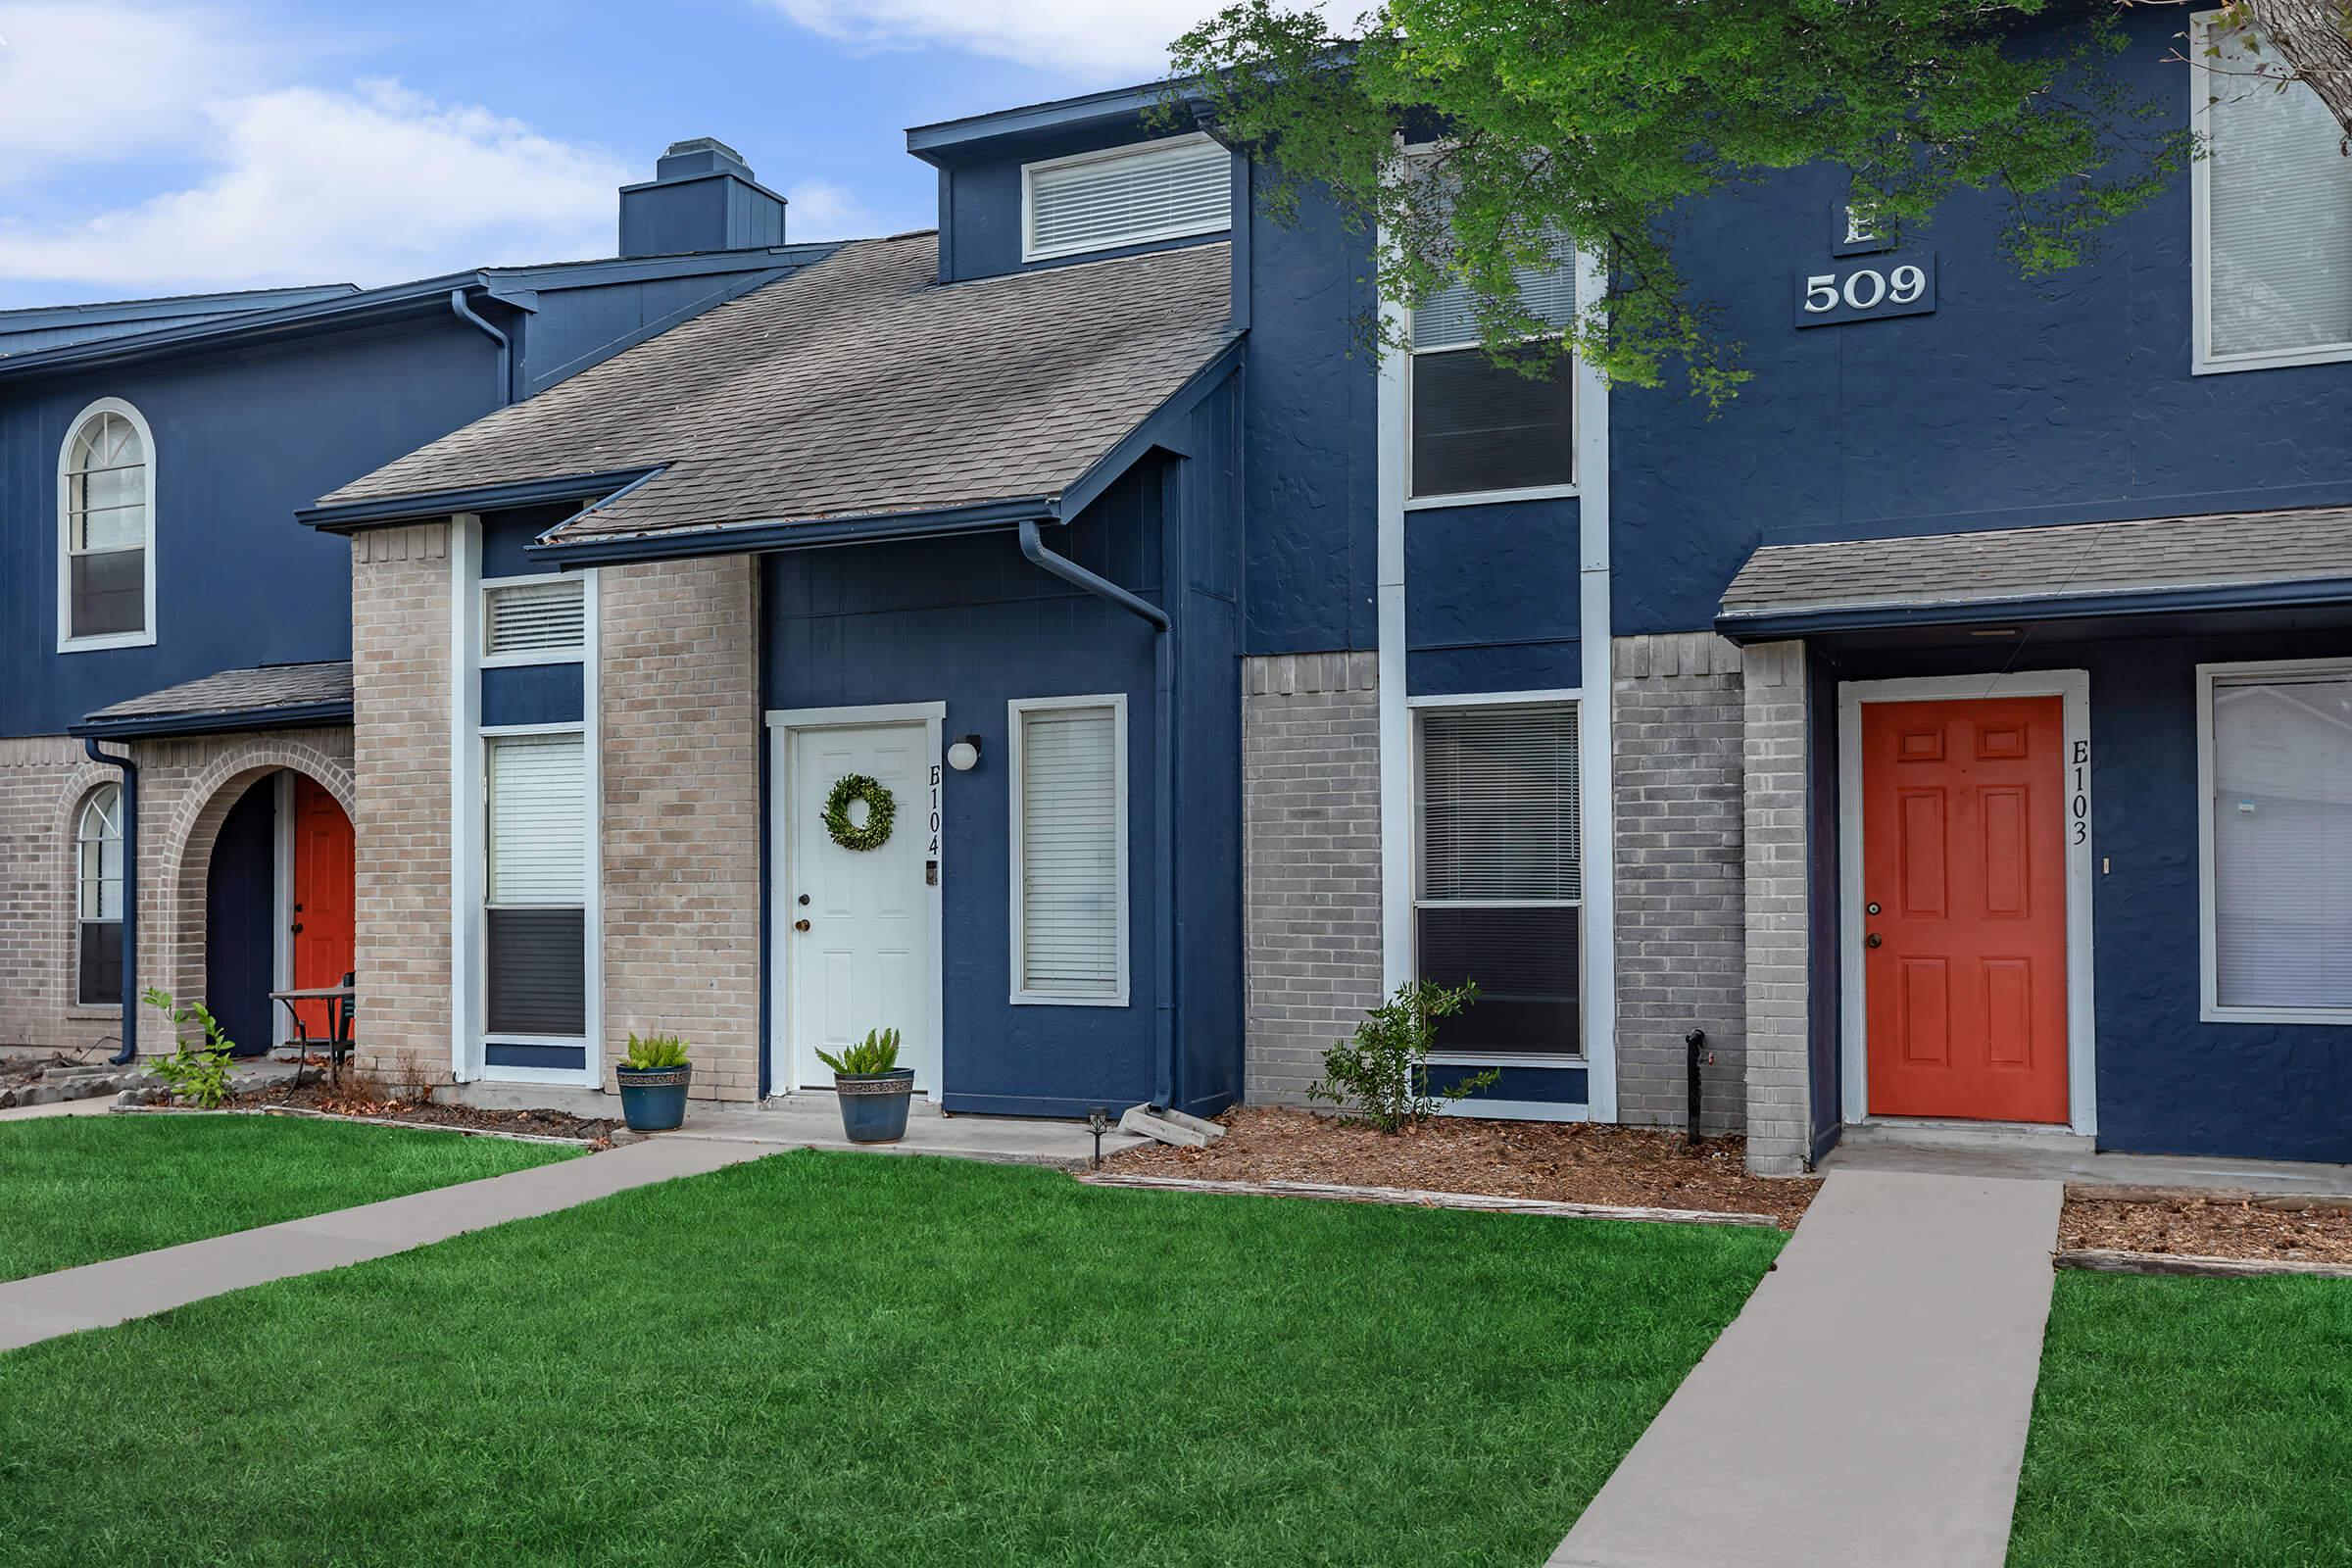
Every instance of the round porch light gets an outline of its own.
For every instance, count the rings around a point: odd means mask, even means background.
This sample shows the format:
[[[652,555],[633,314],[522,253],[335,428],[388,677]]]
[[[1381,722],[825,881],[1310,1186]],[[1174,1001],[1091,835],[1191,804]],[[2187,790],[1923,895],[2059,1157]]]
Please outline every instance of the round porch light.
[[[946,753],[946,760],[951,768],[959,772],[967,772],[976,766],[980,757],[981,739],[976,735],[968,735],[958,738],[951,744]]]

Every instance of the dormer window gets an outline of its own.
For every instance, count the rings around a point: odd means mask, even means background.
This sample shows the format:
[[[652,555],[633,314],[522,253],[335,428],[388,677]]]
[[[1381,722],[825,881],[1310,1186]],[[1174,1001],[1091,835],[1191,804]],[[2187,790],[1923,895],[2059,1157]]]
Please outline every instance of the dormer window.
[[[1152,142],[1029,164],[1023,167],[1023,261],[1032,262],[1222,231],[1232,225],[1232,154],[1207,134],[1194,133]]]
[[[58,596],[60,651],[146,645],[154,642],[155,595],[153,554],[155,488],[153,443],[146,421],[129,403],[109,397],[93,403],[77,416],[61,451],[59,472],[60,547]]]

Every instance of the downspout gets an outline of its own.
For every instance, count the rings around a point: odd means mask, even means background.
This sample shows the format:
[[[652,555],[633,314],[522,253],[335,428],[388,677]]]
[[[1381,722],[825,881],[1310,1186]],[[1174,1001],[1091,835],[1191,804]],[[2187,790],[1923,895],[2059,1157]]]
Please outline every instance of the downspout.
[[[1154,863],[1160,880],[1171,890],[1168,907],[1155,912],[1156,1062],[1152,1104],[1172,1109],[1175,1092],[1175,985],[1176,918],[1173,905],[1175,815],[1174,639],[1172,618],[1164,610],[1077,564],[1044,548],[1038,521],[1031,519],[1019,523],[1019,551],[1032,565],[1111,603],[1148,622],[1155,629],[1155,713]]]
[[[129,1064],[137,1056],[136,1034],[140,990],[137,977],[138,847],[137,765],[128,756],[117,757],[100,751],[97,739],[84,738],[85,753],[92,760],[119,768],[122,772],[121,793],[122,846],[122,1045],[110,1062],[117,1065]]]
[[[514,379],[512,371],[512,344],[509,335],[473,310],[466,299],[466,290],[462,287],[452,289],[450,299],[453,312],[459,318],[475,326],[494,340],[498,350],[498,368],[499,405],[503,407],[514,402]]]

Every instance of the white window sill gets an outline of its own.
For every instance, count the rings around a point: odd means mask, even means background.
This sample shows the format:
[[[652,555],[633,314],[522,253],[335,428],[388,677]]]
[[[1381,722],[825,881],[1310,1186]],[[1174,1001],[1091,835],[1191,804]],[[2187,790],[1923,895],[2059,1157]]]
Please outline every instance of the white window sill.
[[[1580,495],[1580,486],[1569,484],[1410,497],[1403,502],[1403,509],[1408,512],[1574,498]]]
[[[153,632],[136,632],[78,638],[61,639],[56,649],[61,654],[98,651],[112,649],[154,646],[157,640]]]
[[[2352,344],[2332,344],[2298,350],[2282,350],[2226,356],[2198,357],[2192,362],[2192,374],[2205,375],[2317,365],[2352,362]]]
[[[575,646],[567,649],[535,650],[525,653],[483,655],[477,660],[477,667],[483,669],[539,666],[575,665],[585,662],[584,647]]]
[[[1130,999],[1124,992],[1115,996],[1064,996],[1015,992],[1008,997],[1009,1004],[1017,1006],[1067,1006],[1125,1007],[1130,1005]]]
[[[2352,1008],[2319,1008],[2226,1006],[2209,1005],[2201,1008],[2200,1017],[2203,1022],[2251,1024],[2270,1023],[2296,1023],[2352,1027]]]
[[[1433,1051],[1426,1057],[1428,1064],[1433,1066],[1518,1067],[1566,1070],[1584,1070],[1590,1067],[1590,1059],[1586,1054],[1568,1055],[1548,1054],[1471,1053]]]

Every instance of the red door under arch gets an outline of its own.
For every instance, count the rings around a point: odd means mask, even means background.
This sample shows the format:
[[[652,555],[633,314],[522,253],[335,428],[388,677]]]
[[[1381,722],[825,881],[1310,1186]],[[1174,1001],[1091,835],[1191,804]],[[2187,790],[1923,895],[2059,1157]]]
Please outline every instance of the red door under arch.
[[[294,782],[292,821],[293,867],[292,984],[297,989],[337,986],[355,964],[355,846],[352,822],[334,798],[313,779],[298,775]],[[328,1033],[328,1008],[322,1003],[301,1004],[306,1033],[320,1039]]]

